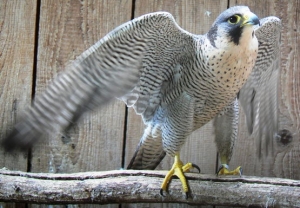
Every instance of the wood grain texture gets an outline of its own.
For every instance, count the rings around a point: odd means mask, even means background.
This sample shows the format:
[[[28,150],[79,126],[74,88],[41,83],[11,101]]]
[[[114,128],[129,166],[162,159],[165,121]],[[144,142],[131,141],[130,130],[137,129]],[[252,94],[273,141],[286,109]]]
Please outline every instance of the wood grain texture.
[[[291,136],[283,138],[282,141],[278,140],[274,141],[275,147],[274,155],[268,155],[259,159],[256,153],[254,138],[248,134],[246,127],[245,118],[243,112],[241,112],[238,140],[233,155],[231,165],[233,167],[243,165],[244,174],[248,175],[285,177],[286,178],[300,179],[300,158],[299,115],[300,104],[299,88],[300,68],[299,64],[300,50],[300,43],[299,39],[300,33],[297,26],[300,22],[299,10],[300,6],[300,1],[296,0],[292,1],[266,1],[262,4],[260,0],[254,1],[239,0],[241,1],[231,1],[230,6],[238,4],[246,5],[261,18],[272,15],[279,17],[282,21],[281,55],[280,92],[279,123],[280,121],[279,130],[285,129],[291,132]],[[290,140],[285,143],[284,139]]]
[[[41,1],[38,50],[38,57],[36,81],[36,89],[37,95],[42,92],[56,74],[64,69],[67,63],[75,58],[114,28],[130,19],[131,15],[131,2],[125,0],[115,1],[105,0],[99,1],[95,0],[75,1],[77,0],[59,1],[54,0],[52,1]],[[52,135],[46,140],[41,142],[34,147],[32,152],[31,171],[38,172],[66,173],[84,171],[120,169],[122,161],[123,135],[125,112],[125,107],[123,103],[119,102],[114,102],[98,111],[95,111],[85,116],[83,120],[75,124],[73,129],[69,133],[69,138],[63,140],[61,135]],[[31,208],[42,207],[44,205],[31,205]],[[110,205],[102,207],[118,207],[118,205]],[[81,207],[93,207],[89,205],[81,205]]]
[[[62,71],[67,62],[74,59],[90,46],[92,45],[102,37],[117,26],[130,19],[131,4],[127,1],[91,1],[42,1],[41,5],[39,35],[38,61],[36,87],[37,94],[43,91],[48,83],[58,72]],[[117,169],[121,167],[123,141],[123,134],[125,110],[124,104],[120,102],[114,102],[99,111],[92,112],[88,115],[84,117],[83,121],[76,123],[70,133],[70,138],[62,139],[62,135],[51,135],[50,139],[40,143],[34,147],[32,155],[32,172],[70,172]]]
[[[281,56],[281,70],[282,70],[280,79],[281,83],[280,110],[280,130],[285,129],[289,130],[292,134],[289,142],[285,145],[283,145],[283,139],[277,143],[277,149],[274,168],[274,174],[276,177],[280,177],[296,179],[300,180],[300,104],[300,58],[300,31],[299,27],[300,21],[300,1],[296,0],[291,2],[286,0],[284,1],[278,1],[276,5],[276,10],[283,22]]]
[[[35,27],[36,17],[36,0],[30,0],[22,1],[14,0],[4,0],[0,2],[0,124],[0,140],[6,136],[14,123],[16,122],[20,112],[26,108],[31,102],[31,95],[33,74],[34,56]],[[12,155],[4,152],[4,148],[0,147],[0,167],[6,167],[11,169],[27,171],[27,153],[16,153]]]
[[[2,0],[0,3],[0,141],[5,137],[16,121],[21,111],[25,109],[31,102],[31,95],[33,75],[34,55],[35,30],[36,18],[36,0],[26,0],[22,1],[14,0]],[[18,153],[10,154],[6,153],[2,147],[0,147],[0,167],[6,167],[13,170],[27,170],[27,153]],[[5,203],[0,203],[0,207],[8,208],[25,207],[25,204]]]
[[[182,186],[179,179],[173,179],[169,187],[170,191],[164,198],[159,193],[161,183],[167,171],[136,171],[130,170],[76,173],[72,174],[36,174],[13,171],[0,171],[0,200],[6,201],[29,202],[53,204],[86,203],[95,203],[99,204],[141,202],[174,202],[183,204],[198,205],[206,204],[209,205],[225,205],[251,207],[299,207],[300,181],[276,178],[246,177],[240,178],[218,177],[214,175],[202,174],[187,174],[191,191],[188,199],[182,191]]]

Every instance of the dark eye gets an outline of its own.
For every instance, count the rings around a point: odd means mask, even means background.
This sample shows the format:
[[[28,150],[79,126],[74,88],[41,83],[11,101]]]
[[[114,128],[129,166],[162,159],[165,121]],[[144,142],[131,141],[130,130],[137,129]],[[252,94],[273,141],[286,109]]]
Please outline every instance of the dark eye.
[[[229,17],[227,21],[232,24],[237,24],[240,20],[240,16],[238,15],[234,15],[230,17]]]

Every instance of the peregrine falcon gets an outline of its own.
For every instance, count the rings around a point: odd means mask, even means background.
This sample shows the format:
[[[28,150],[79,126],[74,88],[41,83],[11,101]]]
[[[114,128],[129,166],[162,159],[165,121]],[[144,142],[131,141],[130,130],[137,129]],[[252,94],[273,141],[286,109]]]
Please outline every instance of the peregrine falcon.
[[[277,108],[268,109],[269,98],[267,89],[261,89],[270,81],[276,82],[276,61],[278,54],[280,31],[280,20],[275,17],[269,17],[261,20],[245,6],[234,6],[221,13],[215,21],[207,34],[201,35],[192,34],[179,27],[172,15],[166,12],[150,13],[123,24],[112,31],[82,54],[79,58],[67,66],[65,71],[58,76],[42,95],[36,98],[32,107],[25,111],[8,137],[3,140],[2,144],[9,150],[17,147],[22,148],[29,147],[45,134],[69,129],[84,113],[101,106],[113,99],[117,98],[125,102],[128,107],[133,107],[136,113],[142,116],[144,122],[147,126],[136,151],[128,167],[132,169],[155,169],[166,154],[175,158],[173,166],[166,176],[161,188],[161,193],[167,189],[167,184],[173,175],[178,175],[183,185],[183,190],[187,195],[188,187],[183,173],[196,166],[191,163],[184,165],[180,158],[180,150],[189,134],[216,117],[215,125],[222,127],[220,131],[216,131],[216,141],[222,164],[219,174],[240,174],[240,167],[233,171],[227,169],[236,135],[238,110],[237,95],[246,111],[250,133],[257,122],[262,129],[260,135],[273,134],[276,129],[276,115],[271,123],[267,122],[269,113]]]

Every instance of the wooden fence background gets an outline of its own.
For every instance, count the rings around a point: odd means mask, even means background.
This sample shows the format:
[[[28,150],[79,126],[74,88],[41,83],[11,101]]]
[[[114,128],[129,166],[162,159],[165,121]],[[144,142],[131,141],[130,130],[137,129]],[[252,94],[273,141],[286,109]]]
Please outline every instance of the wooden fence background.
[[[280,129],[290,130],[291,134],[286,140],[276,142],[276,150],[274,156],[265,157],[259,160],[256,155],[254,141],[247,133],[243,115],[241,117],[239,127],[239,135],[232,160],[230,164],[232,168],[242,164],[245,175],[267,176],[300,179],[300,81],[300,0],[265,1],[259,0],[0,0],[0,134],[1,138],[5,137],[22,110],[30,104],[32,97],[42,92],[55,74],[63,69],[67,62],[74,59],[85,50],[110,31],[122,23],[146,13],[163,10],[172,13],[180,26],[193,33],[202,34],[207,32],[216,17],[224,10],[230,6],[237,5],[248,5],[252,11],[260,17],[273,15],[282,19],[283,26],[282,31],[280,93]],[[144,126],[140,117],[136,116],[132,109],[127,110],[122,102],[116,101],[108,106],[85,117],[84,121],[77,124],[69,142],[63,143],[59,135],[51,135],[51,139],[40,142],[28,153],[16,153],[12,156],[0,149],[0,166],[13,170],[40,172],[64,173],[88,171],[100,171],[124,168],[129,163],[143,131]],[[199,165],[203,173],[215,173],[218,161],[212,126],[210,123],[192,134],[183,148],[181,154],[184,161],[190,161]],[[109,207],[187,207],[189,205],[165,204],[138,204],[127,204],[125,205],[105,205]],[[167,156],[157,169],[169,169],[174,161]],[[0,204],[0,207],[13,207],[17,206],[40,207],[44,205]],[[91,207],[88,205],[72,205],[72,207]]]

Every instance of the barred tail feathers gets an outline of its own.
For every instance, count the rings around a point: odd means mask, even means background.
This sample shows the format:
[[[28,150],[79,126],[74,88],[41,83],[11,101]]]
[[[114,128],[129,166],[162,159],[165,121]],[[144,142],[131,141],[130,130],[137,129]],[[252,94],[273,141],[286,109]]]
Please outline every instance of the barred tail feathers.
[[[128,169],[138,169],[136,170],[148,169],[152,170],[156,168],[163,159],[165,157],[166,153],[163,149],[162,141],[161,132],[158,128],[149,125],[145,130],[143,135],[133,157],[130,162],[127,168]]]

